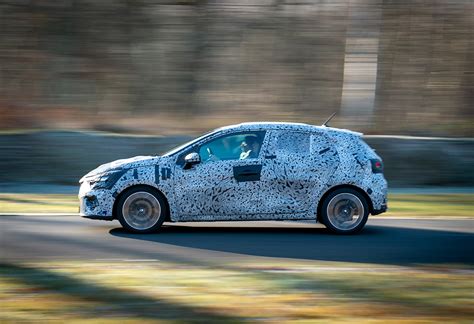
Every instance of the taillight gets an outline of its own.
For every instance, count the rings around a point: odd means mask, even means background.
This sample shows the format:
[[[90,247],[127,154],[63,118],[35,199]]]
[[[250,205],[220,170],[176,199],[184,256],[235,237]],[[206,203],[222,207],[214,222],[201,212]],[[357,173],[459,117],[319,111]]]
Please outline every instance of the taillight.
[[[374,173],[383,173],[383,162],[381,160],[377,159],[371,159],[372,171]]]

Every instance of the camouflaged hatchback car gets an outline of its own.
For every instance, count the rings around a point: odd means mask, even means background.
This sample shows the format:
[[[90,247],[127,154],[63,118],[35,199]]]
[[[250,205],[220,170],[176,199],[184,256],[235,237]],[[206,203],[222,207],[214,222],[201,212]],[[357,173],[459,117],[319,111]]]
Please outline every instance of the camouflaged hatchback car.
[[[80,180],[81,186],[79,194],[81,215],[88,218],[109,220],[118,219],[124,228],[133,232],[146,233],[158,231],[163,222],[254,220],[313,220],[321,223],[335,233],[355,233],[363,228],[370,213],[374,215],[386,211],[387,184],[382,172],[383,166],[380,158],[361,138],[359,133],[322,126],[290,123],[244,123],[217,129],[177,148],[161,156],[141,156],[105,164],[90,172]]]

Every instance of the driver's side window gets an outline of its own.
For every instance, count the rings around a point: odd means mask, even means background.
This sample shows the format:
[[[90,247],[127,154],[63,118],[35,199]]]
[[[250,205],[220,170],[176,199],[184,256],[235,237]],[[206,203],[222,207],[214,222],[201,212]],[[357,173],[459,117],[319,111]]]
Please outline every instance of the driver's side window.
[[[216,138],[205,143],[200,146],[198,151],[202,163],[223,160],[233,160],[257,158],[260,152],[265,133],[264,131],[259,131],[255,132],[246,132],[226,135]]]

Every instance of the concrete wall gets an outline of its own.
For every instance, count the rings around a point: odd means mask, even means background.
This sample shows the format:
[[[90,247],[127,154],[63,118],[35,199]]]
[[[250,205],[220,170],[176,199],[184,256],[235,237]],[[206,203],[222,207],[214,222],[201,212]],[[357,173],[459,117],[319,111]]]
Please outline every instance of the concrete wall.
[[[432,138],[368,136],[364,140],[383,158],[385,166],[385,175],[391,187],[430,186],[474,186],[474,173],[472,169],[474,165],[474,139],[454,139]]]
[[[60,131],[48,132],[33,132],[18,134],[4,134],[0,136],[0,183],[22,182],[68,184],[76,184],[82,175],[101,164],[114,160],[139,155],[157,155],[191,138],[186,136],[164,137],[114,135],[99,133]],[[381,155],[385,163],[385,173],[391,187],[432,186],[474,186],[474,139],[411,138],[376,136],[369,136],[364,139]]]

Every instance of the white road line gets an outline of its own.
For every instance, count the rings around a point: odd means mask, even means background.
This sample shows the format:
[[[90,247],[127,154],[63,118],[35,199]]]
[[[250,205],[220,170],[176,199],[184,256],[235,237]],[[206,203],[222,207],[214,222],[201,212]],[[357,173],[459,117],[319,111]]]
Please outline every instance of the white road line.
[[[107,262],[158,262],[161,260],[157,259],[129,259],[111,258],[101,258],[99,259],[93,259],[94,261]]]

